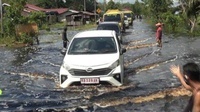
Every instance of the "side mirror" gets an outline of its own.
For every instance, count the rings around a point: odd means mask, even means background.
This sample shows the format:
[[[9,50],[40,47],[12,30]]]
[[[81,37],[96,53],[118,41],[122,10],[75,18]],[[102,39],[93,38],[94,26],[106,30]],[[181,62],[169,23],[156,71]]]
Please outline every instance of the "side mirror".
[[[122,47],[121,54],[123,54],[127,51],[125,50],[127,49],[123,48]]]
[[[63,48],[61,51],[61,54],[64,55],[66,54],[67,49]]]

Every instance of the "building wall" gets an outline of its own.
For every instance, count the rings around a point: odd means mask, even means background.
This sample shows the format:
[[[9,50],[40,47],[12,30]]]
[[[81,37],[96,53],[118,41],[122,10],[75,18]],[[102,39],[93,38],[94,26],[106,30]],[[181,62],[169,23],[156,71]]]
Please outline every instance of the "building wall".
[[[68,13],[64,13],[59,15],[58,16],[58,22],[65,22],[66,20],[66,14]]]

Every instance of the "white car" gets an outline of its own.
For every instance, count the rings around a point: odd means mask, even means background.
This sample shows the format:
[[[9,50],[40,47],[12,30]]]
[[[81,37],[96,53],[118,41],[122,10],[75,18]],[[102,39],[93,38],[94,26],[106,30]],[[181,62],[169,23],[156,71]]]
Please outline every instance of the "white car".
[[[92,31],[84,31],[79,33],[74,36],[70,42],[62,64],[60,70],[59,77],[60,87],[65,88],[71,86],[69,85],[78,84],[100,84],[106,82],[114,86],[120,86],[123,84],[124,72],[123,54],[127,50],[122,48],[118,38],[116,37],[116,33],[115,31],[107,30],[94,30]]]

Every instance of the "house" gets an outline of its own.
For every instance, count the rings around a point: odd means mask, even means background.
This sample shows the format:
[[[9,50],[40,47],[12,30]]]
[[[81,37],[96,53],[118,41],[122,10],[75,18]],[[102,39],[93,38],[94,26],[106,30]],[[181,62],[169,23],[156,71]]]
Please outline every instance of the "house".
[[[22,14],[26,16],[27,16],[31,13],[29,12],[38,11],[44,12],[47,16],[47,19],[49,22],[50,23],[65,21],[66,17],[65,19],[66,12],[68,11],[68,8],[63,8],[49,9],[45,9],[32,4],[26,4],[24,10]]]
[[[91,12],[83,11],[82,12],[84,19],[84,21],[87,23],[93,21],[91,22],[95,22],[95,15],[98,16],[98,14],[95,14]]]
[[[95,21],[95,14],[90,12],[84,11],[78,11],[69,9],[66,13],[66,17],[67,25],[73,26],[82,25],[88,23],[93,22]],[[99,15],[97,14],[96,14],[97,17]]]
[[[25,9],[24,7],[23,15],[27,16],[31,13],[30,12],[36,11],[40,11],[44,12],[47,16],[47,20],[51,25],[51,23],[60,22],[66,22],[68,26],[69,25],[73,25],[74,26],[81,25],[91,22],[91,21],[94,22],[95,16],[95,14],[91,12],[83,11],[78,11],[66,8],[49,9],[45,9],[31,4],[26,4]],[[97,17],[97,14],[96,15]]]
[[[82,25],[82,16],[80,11],[76,11],[76,10],[69,9],[66,14],[65,16],[66,20],[68,26],[75,26]]]
[[[66,21],[66,17],[65,16],[68,10],[68,8],[60,8],[56,9],[45,9],[45,11],[48,16],[48,14],[52,15],[50,14],[57,15],[57,20],[58,22],[62,22]],[[52,12],[53,12],[53,13],[52,14]]]

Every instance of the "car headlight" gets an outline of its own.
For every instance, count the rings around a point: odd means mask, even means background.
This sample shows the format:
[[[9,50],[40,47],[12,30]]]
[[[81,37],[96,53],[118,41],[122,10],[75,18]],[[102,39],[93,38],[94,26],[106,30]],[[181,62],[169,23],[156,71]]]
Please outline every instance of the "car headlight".
[[[119,60],[115,61],[111,66],[110,64],[109,68],[112,69],[116,68],[119,64]]]
[[[64,69],[65,67],[66,70],[70,70],[70,66],[65,62],[64,61],[62,65]]]

